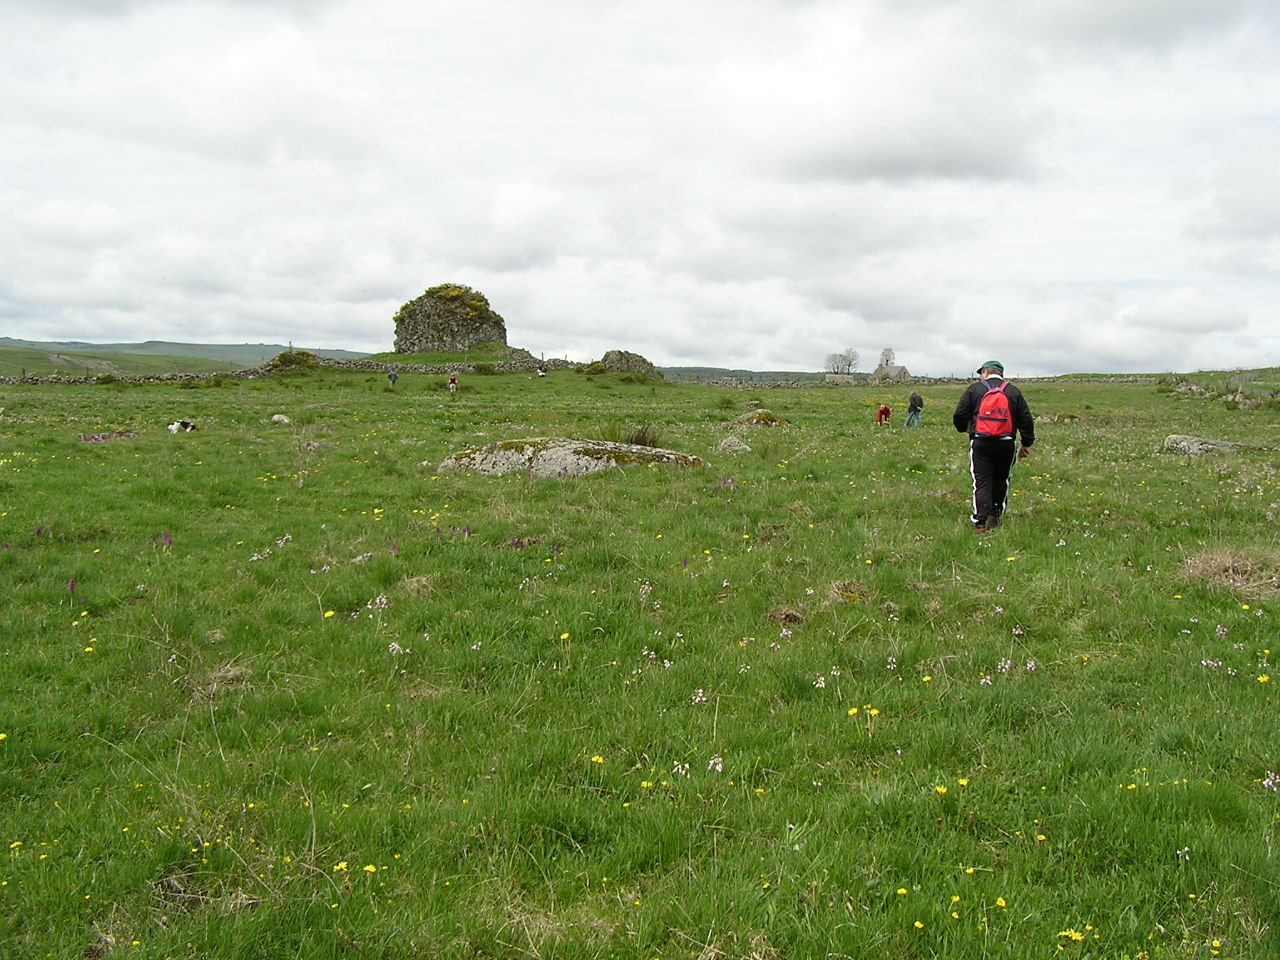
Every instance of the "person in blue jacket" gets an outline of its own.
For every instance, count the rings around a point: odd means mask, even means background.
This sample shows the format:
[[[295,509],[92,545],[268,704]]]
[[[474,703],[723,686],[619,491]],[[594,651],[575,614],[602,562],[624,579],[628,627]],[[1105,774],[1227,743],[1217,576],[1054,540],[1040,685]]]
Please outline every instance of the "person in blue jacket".
[[[1034,417],[1019,388],[1005,380],[1003,363],[989,359],[977,370],[979,378],[962,395],[953,413],[953,423],[957,431],[967,433],[970,438],[970,459],[973,482],[973,510],[971,518],[975,531],[980,533],[997,527],[1007,509],[1011,477],[1015,462],[1028,456],[1035,441]],[[996,431],[978,425],[978,413],[983,399],[989,392],[1002,389],[1007,399],[1010,419]]]

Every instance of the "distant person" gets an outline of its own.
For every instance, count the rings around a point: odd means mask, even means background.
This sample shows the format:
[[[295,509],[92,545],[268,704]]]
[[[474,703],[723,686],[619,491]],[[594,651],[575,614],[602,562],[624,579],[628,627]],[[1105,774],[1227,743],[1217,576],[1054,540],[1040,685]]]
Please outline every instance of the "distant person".
[[[448,382],[448,388],[450,393],[456,393],[458,386],[458,377],[456,373],[451,373]]]
[[[396,370],[393,369],[388,372],[387,376],[389,381],[390,387],[394,389],[398,380],[399,376]]]
[[[973,510],[971,518],[975,531],[981,533],[999,526],[1007,508],[1010,483],[1015,460],[1027,457],[1034,442],[1034,419],[1028,404],[1018,388],[1004,379],[1004,369],[1001,362],[989,359],[977,370],[979,380],[970,385],[959,400],[953,415],[953,423],[957,431],[967,433],[970,438],[970,455],[973,480]],[[1020,446],[1015,442],[1020,435]]]
[[[908,415],[904,425],[906,427],[922,427],[921,414],[924,403],[924,400],[918,392],[914,391],[910,394],[909,400]]]
[[[876,421],[878,425],[886,424],[890,422],[892,414],[891,407],[886,404],[881,404],[877,411]]]

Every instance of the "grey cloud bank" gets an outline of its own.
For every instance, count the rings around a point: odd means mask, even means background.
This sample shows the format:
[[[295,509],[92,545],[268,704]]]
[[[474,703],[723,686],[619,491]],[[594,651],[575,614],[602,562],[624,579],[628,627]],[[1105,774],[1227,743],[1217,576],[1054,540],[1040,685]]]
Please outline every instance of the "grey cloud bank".
[[[510,342],[544,355],[589,360],[614,347],[635,351],[660,364],[817,370],[828,353],[853,346],[868,364],[886,346],[917,374],[965,373],[988,354],[1004,357],[1013,376],[1085,371],[1156,371],[1280,364],[1280,122],[1279,8],[1253,0],[1002,3],[995,0],[743,0],[715,3],[478,0],[474,2],[80,2],[4,3],[0,51],[6,102],[0,118],[0,333],[31,339],[293,342],[368,351],[391,349],[395,308],[438,282],[476,286],[506,319]]]

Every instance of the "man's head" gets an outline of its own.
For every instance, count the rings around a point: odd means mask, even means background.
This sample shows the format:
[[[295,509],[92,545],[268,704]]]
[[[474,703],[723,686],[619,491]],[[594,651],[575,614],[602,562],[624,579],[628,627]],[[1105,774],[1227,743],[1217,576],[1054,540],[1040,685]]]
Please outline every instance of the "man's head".
[[[989,375],[994,374],[1003,377],[1004,371],[1003,364],[997,360],[988,360],[981,365],[977,371],[978,375],[984,378]]]

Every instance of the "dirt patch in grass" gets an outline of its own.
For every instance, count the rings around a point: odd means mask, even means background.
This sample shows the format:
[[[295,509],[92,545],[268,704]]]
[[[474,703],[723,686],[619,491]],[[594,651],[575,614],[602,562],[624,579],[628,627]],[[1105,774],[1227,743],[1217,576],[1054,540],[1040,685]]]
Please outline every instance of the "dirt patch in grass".
[[[807,618],[803,612],[793,607],[787,606],[783,606],[774,610],[768,615],[768,619],[775,623],[783,625],[791,625],[805,622]]]
[[[231,662],[222,665],[205,677],[192,677],[189,682],[192,698],[200,702],[208,702],[225,692],[247,686],[253,675],[252,670],[247,666]]]
[[[1255,598],[1271,595],[1280,590],[1280,556],[1273,554],[1254,556],[1239,550],[1229,549],[1187,559],[1184,569],[1187,578],[1192,582],[1234,591],[1244,596]]]

